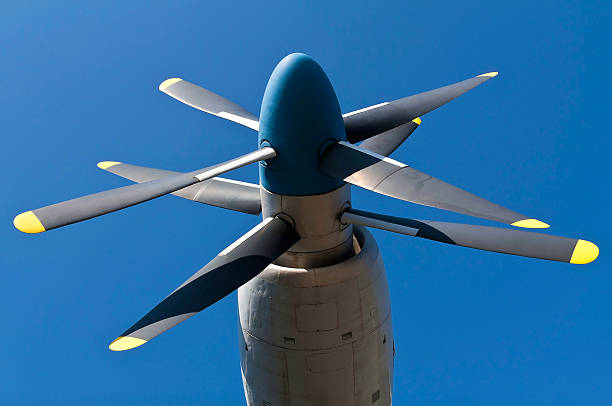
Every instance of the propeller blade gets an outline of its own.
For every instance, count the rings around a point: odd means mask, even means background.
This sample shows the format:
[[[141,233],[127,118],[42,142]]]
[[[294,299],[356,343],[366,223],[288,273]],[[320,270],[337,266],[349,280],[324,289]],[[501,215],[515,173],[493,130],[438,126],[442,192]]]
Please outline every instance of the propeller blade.
[[[251,113],[240,106],[221,96],[194,84],[179,78],[172,78],[166,80],[160,84],[159,90],[180,101],[188,105],[197,109],[240,124],[247,127],[258,131],[259,127],[259,119]]]
[[[398,148],[416,129],[421,123],[421,118],[417,118],[407,123],[374,136],[362,142],[359,146],[370,151],[384,156],[388,156]]]
[[[352,112],[343,115],[348,142],[355,143],[361,141],[406,123],[431,111],[443,105],[497,75],[497,72],[490,72],[457,83],[390,102],[382,103]]]
[[[181,322],[192,316],[226,296],[257,275],[289,248],[298,241],[300,237],[289,223],[279,218],[269,217],[223,251],[214,259],[192,276],[141,319],[110,344],[109,348],[114,351],[127,350],[141,345]]]
[[[171,194],[193,201],[240,212],[257,215],[261,212],[261,198],[259,185],[219,177],[215,177],[200,183],[192,185],[174,192]],[[140,183],[180,174],[182,172],[177,172],[126,164],[119,162],[99,162],[98,167],[127,179]],[[190,173],[201,172],[202,170]]]
[[[548,228],[547,224],[500,206],[410,167],[404,164],[342,141],[331,145],[324,151],[319,168],[329,175],[343,180],[347,182],[378,193],[414,203],[504,223],[519,227],[532,228]]]
[[[578,264],[590,263],[597,258],[600,249],[594,244],[585,240],[562,237],[517,230],[464,224],[402,218],[373,213],[349,208],[343,212],[341,219],[342,223],[366,226],[445,243],[489,251],[528,257]]]
[[[173,192],[214,177],[221,174],[257,161],[276,157],[276,152],[269,146],[211,167],[199,173],[180,174],[143,183],[123,187],[89,195],[22,213],[15,217],[14,222],[15,227],[24,233],[38,233],[92,218],[138,204]]]

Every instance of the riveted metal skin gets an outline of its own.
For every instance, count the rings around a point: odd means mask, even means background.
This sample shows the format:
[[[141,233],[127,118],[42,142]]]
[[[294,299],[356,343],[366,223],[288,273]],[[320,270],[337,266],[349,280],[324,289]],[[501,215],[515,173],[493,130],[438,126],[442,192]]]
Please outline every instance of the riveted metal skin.
[[[248,405],[300,405],[304,406],[347,405],[391,405],[391,397],[394,349],[391,321],[390,305],[386,275],[377,244],[369,232],[356,225],[354,229],[356,254],[347,260],[326,267],[289,268],[273,264],[238,290],[240,332],[239,337],[243,383]]]

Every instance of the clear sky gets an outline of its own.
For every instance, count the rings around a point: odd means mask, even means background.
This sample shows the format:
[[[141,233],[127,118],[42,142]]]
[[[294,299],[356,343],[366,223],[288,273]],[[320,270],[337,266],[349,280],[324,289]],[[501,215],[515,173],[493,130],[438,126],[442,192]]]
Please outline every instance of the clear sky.
[[[595,241],[602,251],[596,263],[581,266],[520,258],[461,248],[374,230],[386,264],[391,294],[396,348],[394,405],[608,405],[612,403],[612,296],[610,197],[610,122],[612,5],[609,1],[313,2],[73,2],[12,2],[3,4],[0,20],[0,106],[2,185],[0,243],[2,330],[0,337],[0,403],[8,405],[122,405],[244,404],[237,345],[237,306],[235,293],[137,350],[120,353],[108,351],[109,343],[215,255],[258,222],[258,218],[168,196],[106,216],[38,235],[24,235],[12,227],[12,219],[19,212],[129,183],[96,167],[97,161],[110,160],[188,172],[256,149],[256,136],[251,130],[190,108],[156,90],[165,78],[178,76],[211,89],[257,113],[269,74],[282,56],[297,51],[308,53],[326,70],[345,112],[445,85],[492,70],[501,75],[422,119],[424,123],[392,157],[503,205],[552,224],[549,233]],[[417,206],[354,188],[353,207],[400,216],[494,225],[484,221]],[[255,165],[230,173],[230,178],[258,182]]]

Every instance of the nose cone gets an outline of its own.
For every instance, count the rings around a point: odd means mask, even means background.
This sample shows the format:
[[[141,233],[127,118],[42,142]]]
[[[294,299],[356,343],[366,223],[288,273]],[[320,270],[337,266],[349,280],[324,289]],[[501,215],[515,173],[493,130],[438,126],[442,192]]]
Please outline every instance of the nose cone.
[[[289,195],[310,195],[328,192],[342,185],[342,181],[329,177],[318,170],[319,155],[321,147],[325,142],[346,140],[344,124],[337,98],[329,80],[319,65],[311,58],[304,54],[295,53],[287,56],[277,65],[270,78],[266,88],[261,107],[259,137],[260,143],[267,142],[277,150],[279,156],[267,163],[260,164],[260,175],[262,186],[273,193]]]

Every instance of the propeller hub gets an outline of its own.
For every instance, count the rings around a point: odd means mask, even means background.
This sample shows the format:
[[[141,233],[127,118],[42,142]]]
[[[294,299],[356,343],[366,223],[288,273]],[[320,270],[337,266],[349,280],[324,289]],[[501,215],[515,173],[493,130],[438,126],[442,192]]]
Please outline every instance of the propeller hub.
[[[278,153],[278,157],[260,166],[260,175],[262,186],[272,193],[288,195],[312,195],[325,193],[338,188],[344,183],[321,172],[318,170],[320,148],[325,142],[346,140],[344,124],[337,98],[331,83],[322,69],[313,59],[304,54],[295,53],[287,56],[277,65],[268,82],[263,99],[260,116],[259,139],[260,145],[266,143],[272,146]]]

